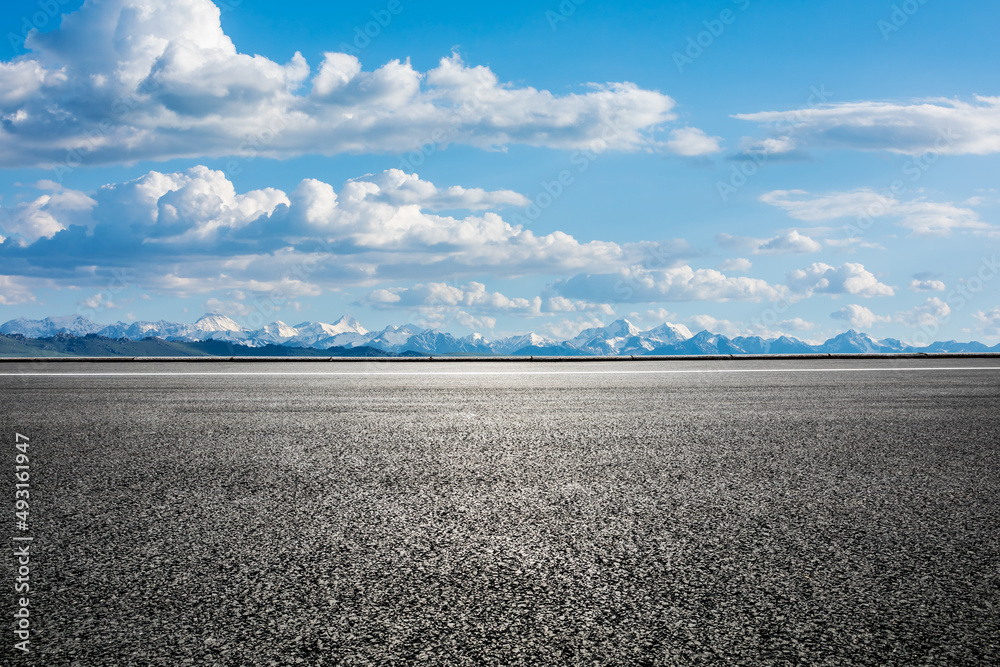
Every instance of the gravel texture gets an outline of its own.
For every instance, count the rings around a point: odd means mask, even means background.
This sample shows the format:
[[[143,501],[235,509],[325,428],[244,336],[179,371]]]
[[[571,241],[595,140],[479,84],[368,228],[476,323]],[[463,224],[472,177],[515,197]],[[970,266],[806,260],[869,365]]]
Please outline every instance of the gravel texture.
[[[607,364],[284,364],[0,366],[0,372],[250,371],[240,376],[0,377],[4,448],[12,469],[14,431],[31,436],[32,653],[25,657],[12,650],[9,632],[0,653],[2,665],[578,664],[583,665],[1000,665],[1000,373],[996,370],[629,374],[617,370],[1000,367],[997,360],[869,361],[653,362]],[[346,371],[357,375],[278,376],[288,371]],[[595,371],[578,375],[513,374],[520,371]],[[13,578],[14,559],[8,555],[3,571]],[[489,375],[432,375],[483,370]]]

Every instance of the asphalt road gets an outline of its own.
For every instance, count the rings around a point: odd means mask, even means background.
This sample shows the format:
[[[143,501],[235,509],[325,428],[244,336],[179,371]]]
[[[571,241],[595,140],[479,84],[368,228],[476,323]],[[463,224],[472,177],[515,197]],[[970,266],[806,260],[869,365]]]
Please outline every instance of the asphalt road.
[[[10,537],[30,536],[30,654],[15,651],[13,631],[4,634],[0,665],[568,664],[605,665],[997,665],[1000,654],[1000,360],[929,360],[852,360],[760,362],[522,363],[0,364],[0,416]],[[14,529],[14,432],[30,437],[30,530]],[[0,609],[9,620],[16,609],[16,556],[6,552]]]

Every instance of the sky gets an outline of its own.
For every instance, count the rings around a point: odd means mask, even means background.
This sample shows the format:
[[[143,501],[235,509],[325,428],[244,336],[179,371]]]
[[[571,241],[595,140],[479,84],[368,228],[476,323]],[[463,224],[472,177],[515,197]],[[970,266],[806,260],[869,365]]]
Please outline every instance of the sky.
[[[1000,4],[983,0],[846,0],[820,3],[750,0],[609,3],[594,0],[488,3],[399,0],[275,3],[262,0],[8,0],[0,15],[0,320],[78,314],[100,323],[139,320],[193,321],[206,312],[222,312],[251,330],[269,322],[333,321],[348,313],[370,329],[406,323],[492,338],[531,331],[560,339],[625,316],[642,329],[669,322],[728,335],[790,336],[816,342],[851,328],[920,345],[935,340],[1000,340],[1000,39]]]

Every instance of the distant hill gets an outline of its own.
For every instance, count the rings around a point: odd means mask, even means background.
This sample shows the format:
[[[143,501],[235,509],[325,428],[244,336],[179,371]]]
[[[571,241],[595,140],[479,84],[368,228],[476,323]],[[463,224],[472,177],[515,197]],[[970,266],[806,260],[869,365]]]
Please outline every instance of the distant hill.
[[[93,334],[83,336],[61,333],[56,335],[42,338],[28,338],[19,334],[0,334],[0,357],[229,357],[233,356],[252,357],[257,356],[281,357],[378,357],[425,356],[415,352],[393,353],[370,347],[317,349],[311,348],[298,348],[272,344],[256,347],[250,347],[234,343],[214,340],[195,342],[168,341],[156,338],[149,338],[137,341],[125,339],[113,339]]]

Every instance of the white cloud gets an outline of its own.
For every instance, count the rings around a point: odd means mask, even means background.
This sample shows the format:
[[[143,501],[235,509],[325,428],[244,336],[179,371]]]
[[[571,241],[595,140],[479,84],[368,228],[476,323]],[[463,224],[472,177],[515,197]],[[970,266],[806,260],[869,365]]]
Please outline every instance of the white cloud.
[[[28,245],[42,238],[50,238],[60,231],[72,224],[85,224],[91,210],[96,204],[94,200],[81,191],[59,189],[51,193],[42,195],[28,202],[23,202],[12,208],[0,208],[0,228],[5,238],[22,245]]]
[[[707,136],[701,129],[689,127],[675,129],[671,131],[669,140],[666,144],[670,151],[683,156],[700,156],[719,152],[721,149],[719,145],[720,137]]]
[[[455,320],[460,324],[474,331],[482,332],[483,331],[493,331],[496,326],[496,318],[484,315],[475,316],[460,310],[455,316]]]
[[[101,187],[91,198],[69,190],[46,195],[55,198],[82,197],[88,205],[80,210],[47,206],[54,233],[45,244],[8,242],[0,246],[0,259],[9,273],[51,276],[97,284],[106,283],[110,266],[129,267],[139,273],[138,281],[165,292],[198,293],[215,289],[280,290],[296,293],[426,277],[430,275],[471,276],[487,270],[500,277],[533,274],[571,274],[581,271],[609,271],[642,259],[660,246],[648,243],[581,242],[560,230],[542,236],[506,221],[495,212],[464,215],[439,215],[423,207],[473,208],[517,202],[517,192],[458,188],[442,188],[395,170],[346,182],[338,193],[331,185],[312,179],[303,180],[290,195],[271,187],[239,194],[223,173],[200,166],[176,173],[151,172],[135,180]]]
[[[590,299],[610,303],[653,303],[667,301],[690,301],[699,300],[722,301],[730,300],[755,301],[780,298],[784,292],[763,280],[744,277],[731,277],[713,269],[695,269],[687,265],[682,265],[660,269],[651,269],[638,265],[632,265],[619,269],[616,273],[598,274],[579,274],[567,280],[560,280],[549,287],[555,292],[570,298]]]
[[[378,175],[369,175],[360,180],[374,184],[379,187],[379,199],[396,206],[414,205],[427,210],[457,209],[466,210],[476,210],[493,209],[509,206],[526,206],[531,202],[525,195],[509,190],[488,191],[478,188],[464,188],[460,186],[453,186],[440,190],[430,182],[421,180],[416,174],[409,174],[397,169],[390,169]]]
[[[788,285],[796,292],[808,295],[815,293],[846,294],[864,297],[891,296],[895,293],[894,288],[879,282],[875,275],[866,270],[863,265],[856,263],[846,263],[838,268],[824,263],[815,263],[805,269],[789,272]]]
[[[843,238],[826,238],[822,241],[835,251],[851,253],[859,249],[866,249],[885,250],[886,248],[880,243],[868,240],[861,236],[850,236]]]
[[[988,311],[980,310],[973,314],[974,319],[978,322],[977,328],[984,334],[991,337],[995,337],[1000,336],[1000,308],[994,308]]]
[[[743,258],[731,258],[733,259],[728,259],[719,264],[717,268],[722,271],[739,272],[744,272],[749,271],[752,267],[752,263],[749,259]]]
[[[628,314],[628,319],[634,322],[639,323],[651,324],[655,327],[665,323],[670,323],[675,322],[678,318],[678,314],[661,307],[654,309],[650,309],[643,312],[632,312]]]
[[[947,303],[936,297],[930,297],[922,304],[908,311],[902,311],[896,314],[895,320],[908,326],[932,329],[936,331],[941,322],[950,316],[952,310]]]
[[[572,300],[557,296],[544,298],[537,296],[530,298],[510,298],[498,292],[490,292],[483,283],[470,282],[463,285],[454,285],[446,283],[428,283],[405,287],[373,290],[361,299],[361,304],[381,309],[438,307],[495,313],[501,312],[514,315],[535,316],[557,313],[580,312],[597,312],[607,315],[615,315],[610,305],[581,300]]]
[[[35,293],[30,282],[19,277],[15,276],[0,275],[0,305],[15,305],[33,302],[36,300]]]
[[[667,142],[655,138],[655,132],[675,119],[673,98],[628,82],[592,84],[584,92],[561,94],[503,82],[487,66],[468,66],[454,53],[426,72],[416,71],[409,61],[394,60],[372,71],[365,71],[356,56],[327,52],[315,72],[298,52],[285,64],[239,52],[221,27],[219,8],[209,0],[107,0],[89,3],[64,17],[58,30],[28,35],[29,54],[0,65],[0,119],[6,128],[0,154],[0,165],[12,167],[89,164],[182,157],[271,156],[412,151],[423,145],[457,143],[483,148],[501,148],[513,144],[601,151],[671,150],[689,156],[718,151],[717,140],[692,127],[676,128]]]
[[[290,202],[284,192],[270,187],[237,195],[233,185],[221,171],[211,170],[203,166],[195,166],[184,172],[165,174],[154,171],[130,182],[105,186],[96,195],[98,208],[93,212],[95,218],[112,227],[116,226],[135,235],[141,234],[149,243],[168,243],[173,245],[210,243],[239,230],[262,218],[271,216],[279,205],[289,206]]]
[[[592,317],[587,319],[579,318],[575,320],[566,319],[553,322],[548,322],[543,325],[542,330],[543,334],[555,340],[560,341],[572,339],[586,329],[603,327],[605,324],[602,320],[596,317]]]
[[[909,285],[909,288],[913,291],[917,292],[936,291],[945,291],[946,287],[945,283],[939,280],[923,280],[913,279]]]
[[[737,114],[733,117],[770,126],[778,126],[801,147],[834,148],[867,151],[885,151],[916,156],[931,153],[943,155],[975,154],[982,155],[1000,152],[1000,97],[976,96],[974,103],[936,98],[909,104],[865,101],[851,103],[829,104],[803,109]]]
[[[799,253],[808,253],[817,252],[822,249],[822,245],[810,237],[800,234],[797,230],[793,230],[787,233],[761,242],[754,251],[755,254],[776,254]]]
[[[822,249],[822,245],[813,239],[795,230],[791,230],[777,236],[765,239],[732,235],[727,233],[718,234],[715,239],[719,245],[730,249],[745,250],[757,255],[774,254],[809,253],[816,252]]]
[[[150,172],[129,182],[108,184],[91,195],[66,191],[52,193],[52,197],[84,197],[86,210],[62,210],[50,206],[55,234],[27,245],[12,239],[0,245],[0,260],[7,274],[50,278],[62,284],[103,289],[115,278],[114,270],[129,270],[128,284],[161,294],[188,295],[241,290],[258,295],[279,292],[284,299],[360,287],[371,289],[417,281],[427,285],[427,276],[448,276],[459,281],[488,273],[498,279],[531,275],[570,276],[581,274],[605,275],[613,299],[619,299],[613,289],[626,267],[669,298],[762,299],[778,293],[763,281],[677,266],[645,273],[640,264],[654,257],[677,261],[684,254],[670,244],[580,241],[560,230],[542,235],[510,223],[493,211],[460,214],[457,207],[502,206],[517,199],[517,192],[441,187],[395,170],[348,181],[339,189],[315,179],[305,179],[289,194],[271,187],[239,193],[223,173],[199,166],[175,173]],[[610,311],[610,299],[574,296],[552,291],[541,296],[541,312]],[[448,206],[450,215],[427,211],[427,207]]]
[[[776,324],[776,329],[772,329],[759,323],[748,323],[719,318],[705,314],[690,317],[693,330],[706,330],[714,334],[720,334],[730,338],[742,336],[758,336],[765,339],[772,339],[787,335],[789,331],[807,331],[815,329],[816,325],[801,318],[793,318],[781,321]]]
[[[89,309],[98,310],[119,308],[119,306],[115,304],[109,296],[103,293],[97,293],[81,301],[81,305]]]
[[[796,145],[794,140],[786,136],[761,139],[744,138],[741,143],[742,155],[746,156],[755,155],[762,155],[769,156],[790,153],[796,150]]]
[[[847,321],[853,328],[868,329],[874,324],[896,322],[912,327],[930,328],[936,331],[942,321],[950,316],[951,310],[947,303],[933,296],[921,304],[908,311],[900,311],[891,316],[879,316],[866,307],[855,304],[848,305],[831,314],[831,318]]]
[[[693,329],[697,331],[706,330],[715,334],[720,334],[732,338],[743,335],[745,332],[740,323],[736,323],[725,319],[718,319],[712,316],[711,315],[696,315],[690,318],[690,322],[694,325]]]
[[[796,317],[778,322],[778,329],[798,331],[809,331],[816,328],[816,324],[803,319],[803,318]]]
[[[863,306],[856,304],[850,304],[831,314],[832,318],[848,322],[852,328],[865,330],[870,329],[875,323],[887,323],[892,321],[892,317],[886,316],[878,316],[869,309]]]
[[[261,304],[254,300],[247,300],[247,295],[241,290],[231,290],[227,295],[227,299],[210,298],[204,301],[202,305],[204,312],[211,313],[217,313],[238,318],[244,318],[260,310]],[[282,309],[279,304],[269,303],[269,312]]]
[[[802,190],[777,190],[761,195],[760,201],[783,209],[793,218],[805,221],[817,221],[853,217],[858,225],[864,223],[869,226],[872,219],[889,216],[897,218],[900,226],[910,229],[915,236],[948,236],[957,230],[996,233],[997,228],[981,220],[975,211],[946,202],[937,202],[921,199],[902,201],[893,195],[881,194],[865,187],[853,191],[814,195]]]
[[[894,199],[883,196],[870,189],[863,188],[848,192],[839,192],[823,195],[813,195],[803,190],[776,190],[762,194],[759,198],[764,203],[781,208],[787,212],[790,217],[800,220],[812,222],[848,217],[856,217],[869,210],[881,211],[880,206],[886,209],[896,203]]]

